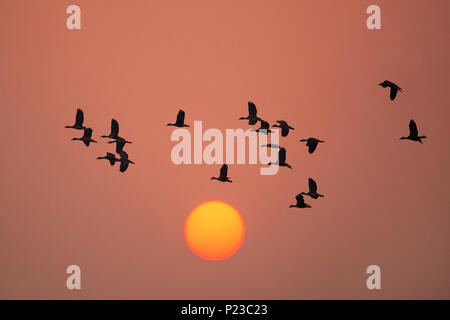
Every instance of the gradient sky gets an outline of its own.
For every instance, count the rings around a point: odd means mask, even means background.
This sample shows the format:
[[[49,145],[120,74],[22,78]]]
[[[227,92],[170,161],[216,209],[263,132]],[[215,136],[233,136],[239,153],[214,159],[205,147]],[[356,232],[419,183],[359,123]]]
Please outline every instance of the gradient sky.
[[[0,4],[0,86],[2,153],[0,233],[0,298],[75,299],[354,299],[450,298],[450,270],[449,130],[449,0],[419,1],[260,1],[150,1],[98,0],[94,1],[2,0]],[[180,106],[186,111],[186,123],[202,119],[204,128],[247,128],[245,122],[236,120],[247,112],[248,100],[255,101],[260,116],[270,122],[285,119],[296,129],[283,141],[292,170],[282,167],[276,176],[259,176],[259,165],[231,165],[229,172],[233,185],[208,180],[219,172],[219,165],[174,165],[170,159],[172,128],[164,125],[173,121]],[[188,250],[182,230],[190,209],[207,200],[227,201],[241,212],[246,224],[246,238],[240,250],[231,258],[217,262],[203,260]],[[120,121],[120,135],[135,142],[125,148],[135,164],[124,174],[95,158],[115,148],[98,137],[108,133],[111,117]],[[85,111],[85,124],[94,129],[94,138],[102,142],[87,148],[70,138],[81,136],[81,132],[63,128],[73,123],[77,107]],[[308,176],[315,179],[326,198],[309,201],[313,209],[288,209],[296,194],[306,189]],[[366,28],[366,7],[377,3],[382,9],[382,30],[372,32]],[[82,9],[82,30],[69,31],[66,27],[66,6],[77,3]],[[82,290],[66,290],[66,266],[74,264],[82,267]],[[380,265],[382,291],[367,290],[365,269],[372,264]],[[407,134],[410,119],[416,120],[420,133],[429,137],[422,144],[398,139]],[[404,89],[393,102],[388,99],[389,91],[376,85],[386,79],[396,82]],[[298,140],[311,136],[327,140],[312,156]]]

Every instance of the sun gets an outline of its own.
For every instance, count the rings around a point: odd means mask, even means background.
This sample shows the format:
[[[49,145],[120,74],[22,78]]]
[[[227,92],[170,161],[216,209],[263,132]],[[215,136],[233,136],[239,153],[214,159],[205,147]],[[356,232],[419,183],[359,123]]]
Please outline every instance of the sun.
[[[223,260],[233,255],[240,247],[243,241],[245,232],[244,222],[239,212],[233,207],[225,202],[217,201],[209,201],[199,205],[192,210],[186,220],[184,231],[187,244],[194,253],[203,258],[209,260]]]

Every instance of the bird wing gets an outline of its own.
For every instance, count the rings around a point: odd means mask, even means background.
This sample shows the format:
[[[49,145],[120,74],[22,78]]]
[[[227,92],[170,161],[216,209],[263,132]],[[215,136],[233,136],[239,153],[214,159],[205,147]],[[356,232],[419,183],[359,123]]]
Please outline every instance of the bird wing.
[[[123,150],[118,153],[122,160],[123,159],[128,159],[128,154],[124,151]]]
[[[107,157],[109,159],[114,159],[115,157],[116,156],[112,153],[107,152],[106,158]]]
[[[311,178],[310,177],[308,182],[309,186],[309,193],[314,194],[317,192],[317,185],[315,181]]]
[[[220,177],[222,178],[226,178],[227,176],[228,167],[227,164],[225,164],[221,167],[220,172]]]
[[[127,169],[129,165],[129,162],[127,161],[121,161],[120,168],[120,172],[125,172]]]
[[[285,163],[286,159],[286,149],[284,148],[280,148],[279,151],[279,163]]]
[[[418,131],[417,126],[414,120],[410,120],[409,127],[411,137],[412,136],[418,136]]]
[[[117,137],[119,133],[119,125],[117,121],[118,120],[112,119],[111,122],[111,136]]]
[[[177,113],[177,118],[176,123],[179,124],[184,124],[185,114],[186,113],[182,110],[179,110],[178,115]]]
[[[256,117],[257,115],[257,110],[255,104],[253,102],[249,101],[248,103],[248,107],[249,117]]]
[[[394,100],[396,96],[398,91],[398,87],[394,85],[393,84],[390,88],[390,99],[393,100]]]
[[[282,120],[277,120],[278,123],[282,126],[287,126],[288,125],[286,121]]]
[[[116,152],[117,154],[118,152],[119,156],[122,151],[125,144],[125,141],[121,139],[118,140],[116,140]]]
[[[267,121],[261,120],[261,125],[260,129],[266,129],[266,130],[270,128],[270,125]]]
[[[297,205],[301,205],[305,203],[304,200],[303,196],[302,194],[298,194],[296,197]]]
[[[308,153],[313,153],[315,150],[318,144],[318,141],[316,140],[308,140],[307,146],[309,147],[308,151],[310,152]]]
[[[92,135],[93,130],[90,128],[86,128],[84,131],[84,137],[89,139],[93,136]]]
[[[81,109],[77,109],[76,118],[76,122],[74,123],[78,126],[82,126],[82,125],[84,121],[84,114],[82,110]]]

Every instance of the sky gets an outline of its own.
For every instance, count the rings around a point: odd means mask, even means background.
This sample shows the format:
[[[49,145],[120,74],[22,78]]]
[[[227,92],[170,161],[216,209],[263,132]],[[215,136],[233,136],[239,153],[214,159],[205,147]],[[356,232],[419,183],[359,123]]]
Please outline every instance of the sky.
[[[0,299],[450,299],[450,268],[449,131],[449,2],[445,0],[415,1],[303,1],[247,0],[243,1],[45,0],[2,0],[0,4],[0,86],[2,154],[0,233]],[[250,127],[238,118],[247,114],[247,101],[256,103],[258,115],[272,124],[283,118],[296,130],[281,140],[293,169],[281,168],[276,175],[260,176],[260,165],[229,165],[232,184],[209,180],[218,174],[220,165],[174,165],[169,154],[176,143],[169,140],[174,127],[167,127],[182,107],[188,124],[201,119],[204,128],[233,129]],[[192,253],[184,240],[183,227],[188,214],[196,206],[208,200],[223,200],[239,210],[245,222],[245,241],[233,257],[220,261],[207,261]],[[111,117],[120,121],[120,135],[134,142],[125,148],[134,164],[124,173],[95,158],[115,149],[99,136],[109,133]],[[100,143],[87,147],[71,138],[81,136],[81,131],[63,128],[73,123],[77,107],[85,111],[85,124],[93,128],[93,138]],[[307,199],[312,209],[289,208],[298,193],[306,190],[309,176],[317,182],[324,199]],[[82,290],[67,290],[65,270],[70,264],[81,267]],[[66,29],[66,8],[73,3],[81,7],[81,30]],[[381,30],[368,30],[366,8],[373,3],[381,7]],[[370,264],[381,267],[381,290],[368,290],[366,269]],[[423,144],[398,138],[407,135],[409,119],[415,119],[420,133],[427,136]],[[404,89],[393,102],[389,100],[389,91],[376,84],[389,79]],[[311,155],[298,139],[316,137],[326,141]]]

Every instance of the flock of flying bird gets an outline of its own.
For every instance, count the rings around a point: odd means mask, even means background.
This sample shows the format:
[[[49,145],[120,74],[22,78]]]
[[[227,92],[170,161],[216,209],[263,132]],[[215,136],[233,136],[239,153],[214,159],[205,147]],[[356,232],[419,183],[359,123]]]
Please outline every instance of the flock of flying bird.
[[[257,110],[255,104],[249,100],[248,105],[248,116],[239,118],[239,120],[248,120],[248,125],[254,125],[259,121],[261,126],[257,129],[251,129],[251,131],[259,132],[265,134],[267,134],[271,132],[269,123],[257,116]],[[309,191],[300,193],[296,197],[297,203],[289,207],[310,208],[311,206],[304,201],[303,195],[307,195],[314,199],[324,196],[317,192],[317,183],[311,178],[309,178]],[[275,144],[267,144],[260,147],[269,147],[278,149],[278,160],[273,163],[269,163],[266,165],[276,165],[293,169],[286,161],[286,150],[285,148]],[[319,143],[323,143],[325,141],[312,137],[305,139],[301,139],[300,142],[305,142],[309,153],[314,153]],[[284,137],[288,136],[290,130],[295,130],[285,120],[277,120],[277,123],[271,126],[281,129],[281,136]],[[211,177],[211,180],[217,180],[221,182],[233,182],[228,175],[228,164],[223,164],[220,170],[220,173],[218,177]],[[183,110],[179,110],[175,123],[168,123],[167,126],[186,127],[190,127],[184,122],[185,118],[185,113]]]
[[[128,159],[128,155],[123,149],[126,144],[131,142],[119,136],[119,125],[116,119],[111,119],[111,131],[109,135],[104,135],[100,137],[105,138],[113,139],[107,143],[116,143],[116,153],[121,157],[117,159],[114,153],[107,152],[105,156],[101,157],[97,157],[97,159],[104,159],[108,160],[111,166],[114,166],[116,162],[120,162],[120,172],[125,172],[130,164],[135,164],[134,162]],[[84,114],[81,109],[77,109],[76,115],[75,124],[71,126],[67,126],[64,128],[70,128],[78,130],[84,130],[84,135],[80,138],[74,138],[71,140],[77,140],[82,141],[88,148],[91,143],[98,143],[94,140],[92,138],[93,129],[83,126],[84,118]]]
[[[239,118],[239,120],[248,120],[248,125],[254,125],[260,122],[260,127],[257,129],[251,129],[251,131],[260,132],[264,134],[267,134],[271,132],[269,122],[262,119],[257,116],[257,110],[255,104],[249,100],[248,105],[248,116]],[[299,193],[295,198],[297,203],[288,207],[305,208],[312,208],[309,204],[305,203],[304,196],[308,196],[313,199],[317,199],[324,196],[317,192],[317,183],[311,178],[309,178],[308,183],[309,191]],[[266,165],[277,165],[293,169],[286,161],[286,150],[285,148],[275,144],[267,144],[260,147],[268,147],[278,149],[278,160],[274,163],[269,163]],[[419,136],[417,126],[414,120],[410,120],[409,127],[409,136],[399,138],[402,139],[406,139],[422,143],[422,139],[426,139],[426,136]],[[391,81],[386,80],[378,85],[384,88],[389,87],[390,89],[390,99],[393,100],[396,98],[398,92],[403,90],[400,87]],[[325,141],[312,137],[299,140],[301,142],[306,142],[306,145],[310,154],[314,153],[319,143],[324,143]],[[271,126],[281,129],[281,136],[284,137],[288,136],[290,130],[295,130],[285,120],[276,120],[277,123]],[[218,177],[211,177],[211,180],[217,180],[221,182],[233,182],[228,175],[228,165],[223,163]],[[167,126],[185,127],[189,127],[189,125],[185,124],[185,113],[183,110],[179,110],[175,123],[168,123]]]
[[[119,124],[115,119],[111,119],[111,130],[110,134],[101,136],[103,138],[108,138],[112,140],[107,143],[116,143],[116,152],[121,158],[117,158],[113,153],[107,152],[105,156],[96,158],[108,160],[111,166],[114,166],[116,162],[120,162],[120,172],[125,172],[130,164],[136,164],[128,159],[128,155],[123,149],[126,144],[131,142],[119,136]],[[248,125],[254,125],[260,121],[260,128],[250,130],[267,134],[271,132],[269,123],[257,116],[257,110],[255,104],[249,100],[248,105],[248,116],[239,118],[239,120],[248,120]],[[87,147],[92,143],[98,143],[92,137],[93,129],[83,126],[84,118],[83,110],[78,109],[76,114],[75,125],[65,127],[84,131],[82,138],[74,138],[71,140],[78,140],[83,142]],[[289,206],[300,208],[311,208],[311,206],[304,201],[304,195],[316,199],[323,196],[317,192],[317,183],[310,177],[308,182],[309,192],[301,192],[296,197],[296,204]],[[276,144],[267,144],[260,147],[268,147],[278,149],[278,160],[274,163],[269,163],[266,165],[279,165],[277,166],[292,168],[286,161],[286,149]],[[410,120],[409,127],[409,135],[399,139],[406,139],[422,143],[426,136],[419,136],[417,126],[414,120]],[[391,81],[386,80],[378,85],[384,88],[390,88],[390,99],[394,100],[401,88]],[[325,141],[312,137],[299,140],[301,142],[305,142],[310,154],[314,153],[319,143],[324,143]],[[286,137],[293,128],[285,120],[277,120],[277,123],[271,126],[281,129],[281,136]],[[228,175],[228,164],[223,164],[220,170],[219,177],[211,177],[211,180],[217,180],[221,182],[233,182]],[[175,123],[168,123],[167,126],[185,127],[189,127],[185,122],[185,111],[179,110]]]

